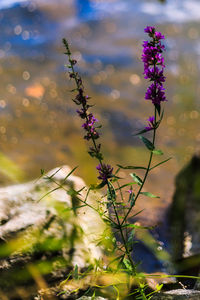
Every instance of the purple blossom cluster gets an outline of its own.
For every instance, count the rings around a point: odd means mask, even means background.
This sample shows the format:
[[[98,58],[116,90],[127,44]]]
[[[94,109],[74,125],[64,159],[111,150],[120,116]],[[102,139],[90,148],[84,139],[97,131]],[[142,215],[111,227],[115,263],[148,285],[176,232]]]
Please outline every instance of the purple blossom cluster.
[[[143,41],[143,49],[142,60],[144,63],[144,78],[149,79],[152,83],[148,88],[146,92],[145,99],[147,100],[151,100],[154,105],[160,105],[161,101],[166,101],[165,90],[162,84],[165,82],[164,69],[165,69],[164,60],[162,54],[165,49],[165,45],[162,45],[161,40],[165,38],[161,33],[156,31],[155,28],[156,27],[148,26],[143,30],[148,34],[151,39],[150,41]]]
[[[113,177],[112,171],[113,173],[113,169],[110,165],[106,164],[99,164],[96,168],[99,172],[98,180],[99,179],[103,181],[103,182],[107,182],[107,178],[108,179]]]
[[[94,125],[96,124],[94,123],[99,121],[94,117],[92,113],[89,113],[87,116],[86,121],[82,126],[86,131],[86,135],[83,137],[87,140],[89,140],[93,137],[95,139],[99,138],[99,134],[96,129]]]

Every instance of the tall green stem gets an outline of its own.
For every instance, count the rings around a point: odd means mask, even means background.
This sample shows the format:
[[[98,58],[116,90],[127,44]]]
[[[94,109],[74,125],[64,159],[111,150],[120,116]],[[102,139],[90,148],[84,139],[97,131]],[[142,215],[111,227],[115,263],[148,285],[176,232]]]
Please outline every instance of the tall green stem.
[[[121,224],[122,225],[123,225],[130,213],[138,198],[142,190],[147,178],[148,174],[150,170],[152,160],[153,156],[153,152],[151,151],[148,164],[143,180],[141,185],[138,191],[136,197],[135,195],[135,200],[133,205],[130,206]],[[155,145],[156,129],[155,127],[153,130],[153,135],[152,142],[154,148]],[[156,109],[156,107],[154,112],[155,120],[155,124],[156,122],[157,114]]]

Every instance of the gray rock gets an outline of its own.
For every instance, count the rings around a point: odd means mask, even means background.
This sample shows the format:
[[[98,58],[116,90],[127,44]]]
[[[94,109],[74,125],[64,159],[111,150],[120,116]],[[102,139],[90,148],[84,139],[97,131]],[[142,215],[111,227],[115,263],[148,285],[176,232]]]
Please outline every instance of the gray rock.
[[[173,260],[176,261],[188,257],[195,255],[197,256],[200,252],[200,156],[195,155],[189,163],[178,175],[176,179],[176,190],[173,199],[169,214],[169,218],[171,237],[172,246],[173,254],[172,252]],[[199,262],[199,257],[196,261]]]
[[[61,168],[53,170],[47,174],[46,179],[42,178],[38,180],[22,184],[0,188],[0,267],[1,271],[0,292],[8,289],[11,293],[8,299],[12,299],[12,293],[14,294],[15,287],[23,288],[26,284],[26,290],[31,289],[27,288],[33,277],[38,286],[37,288],[45,288],[49,281],[54,283],[58,279],[65,279],[71,269],[76,265],[81,269],[85,268],[103,256],[103,252],[101,247],[96,245],[98,240],[106,227],[104,223],[97,212],[87,206],[80,207],[86,195],[86,189],[82,190],[80,195],[75,194],[74,190],[79,191],[85,186],[84,180],[71,174],[66,180],[66,177],[71,170],[66,165]],[[102,197],[97,193],[91,192],[87,200],[87,203],[97,208]],[[45,279],[39,280],[40,277]]]
[[[200,291],[184,289],[176,289],[178,290],[173,290],[166,292],[163,293],[161,292],[154,295],[153,296],[151,299],[154,300],[186,300],[184,299],[191,300],[199,300],[200,298]]]
[[[200,155],[194,155],[189,163],[181,170],[176,179],[176,188],[172,203],[169,212],[169,218],[171,242],[172,254],[172,259],[175,264],[177,274],[198,276],[200,273]],[[200,290],[200,284],[193,279],[185,278],[180,278],[180,280],[184,286]]]

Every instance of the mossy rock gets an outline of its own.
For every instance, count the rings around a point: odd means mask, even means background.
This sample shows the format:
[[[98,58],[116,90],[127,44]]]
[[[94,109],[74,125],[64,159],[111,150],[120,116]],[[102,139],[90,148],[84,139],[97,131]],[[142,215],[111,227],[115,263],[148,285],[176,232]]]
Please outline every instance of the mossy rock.
[[[66,278],[71,270],[77,265],[79,270],[87,268],[103,257],[103,251],[101,247],[96,245],[102,234],[106,228],[105,224],[96,211],[87,206],[82,205],[86,195],[85,182],[80,178],[73,175],[67,176],[71,171],[69,167],[65,166],[53,170],[38,180],[22,184],[0,188],[0,267],[1,271],[0,290],[0,294],[8,295],[8,299],[16,299],[16,294],[19,290],[23,290],[25,294],[33,295],[37,289],[46,288],[60,282]],[[99,193],[91,192],[87,199],[87,203],[97,208],[102,196]],[[82,190],[78,195],[75,191],[79,191]]]

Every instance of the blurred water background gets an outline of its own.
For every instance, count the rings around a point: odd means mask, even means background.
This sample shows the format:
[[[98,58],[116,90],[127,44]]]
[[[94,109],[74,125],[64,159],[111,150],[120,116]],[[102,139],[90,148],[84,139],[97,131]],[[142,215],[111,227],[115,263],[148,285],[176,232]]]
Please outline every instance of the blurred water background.
[[[114,165],[118,163],[131,165],[140,164],[145,165],[148,155],[141,142],[132,134],[145,126],[147,118],[152,114],[153,108],[150,102],[143,99],[147,84],[143,78],[143,66],[141,60],[142,42],[146,37],[143,30],[146,25],[155,25],[166,37],[165,45],[167,50],[165,54],[167,79],[166,85],[168,101],[165,105],[165,116],[157,138],[158,147],[164,151],[163,159],[173,157],[171,161],[152,173],[147,185],[146,190],[162,197],[154,200],[142,199],[138,203],[138,208],[145,208],[147,213],[143,213],[144,221],[155,222],[162,219],[163,210],[170,202],[174,188],[174,178],[180,168],[189,161],[192,155],[200,150],[199,112],[200,104],[199,100],[200,88],[199,84],[200,62],[200,2],[193,0],[170,0],[163,2],[152,0],[130,0],[126,1],[116,0],[38,0],[28,1],[0,0],[0,7],[0,119],[0,144],[2,163],[6,166],[9,158],[24,174],[23,179],[31,179],[40,176],[40,169],[48,170],[56,166],[66,164],[72,167],[79,165],[78,174],[82,176],[87,183],[96,182],[96,162],[88,156],[81,126],[81,121],[76,116],[75,108],[69,91],[73,86],[69,82],[64,65],[67,62],[61,40],[64,36],[70,43],[88,92],[94,105],[93,112],[103,125],[101,141],[103,145],[106,161]],[[4,173],[0,178],[2,184],[6,184],[9,180]],[[159,162],[162,158],[157,156],[154,162]]]

